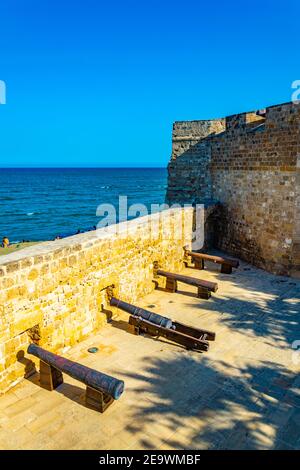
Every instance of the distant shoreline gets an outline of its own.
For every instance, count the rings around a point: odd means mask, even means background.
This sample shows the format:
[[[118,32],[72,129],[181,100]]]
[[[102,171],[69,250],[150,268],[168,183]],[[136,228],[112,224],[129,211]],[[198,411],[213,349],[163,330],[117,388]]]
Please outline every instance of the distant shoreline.
[[[7,247],[6,248],[0,247],[0,256],[5,255],[7,255],[14,252],[36,244],[41,243],[41,241],[27,241],[29,242],[12,243]]]

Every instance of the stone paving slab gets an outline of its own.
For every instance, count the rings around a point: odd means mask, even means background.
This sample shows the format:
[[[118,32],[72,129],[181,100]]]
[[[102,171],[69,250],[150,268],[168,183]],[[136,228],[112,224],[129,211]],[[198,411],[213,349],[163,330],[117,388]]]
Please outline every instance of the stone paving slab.
[[[195,295],[195,288],[179,283],[179,292],[172,294],[157,290],[136,302],[140,306],[193,326],[206,328],[216,332],[217,336],[207,353],[192,352],[164,340],[132,335],[126,331],[127,314],[121,312],[96,335],[80,343],[65,353],[67,357],[124,380],[126,387],[123,396],[102,414],[84,407],[84,385],[64,374],[65,383],[52,393],[40,388],[38,373],[24,381],[0,398],[0,449],[263,449],[300,449],[300,419],[299,364],[292,360],[292,341],[300,338],[300,280],[274,276],[242,262],[240,268],[231,275],[220,274],[218,266],[208,263],[204,272],[188,268],[182,272],[192,276],[218,282],[220,290],[209,300],[200,300]],[[86,352],[91,345],[100,349],[95,355]]]

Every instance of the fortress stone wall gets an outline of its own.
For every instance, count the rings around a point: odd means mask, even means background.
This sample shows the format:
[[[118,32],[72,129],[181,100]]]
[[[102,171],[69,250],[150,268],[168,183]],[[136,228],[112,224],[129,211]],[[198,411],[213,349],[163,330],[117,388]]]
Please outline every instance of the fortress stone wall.
[[[169,210],[113,226],[108,233],[103,229],[51,242],[45,242],[0,258],[0,393],[4,392],[24,378],[24,369],[28,375],[32,372],[32,365],[22,359],[29,343],[34,341],[53,352],[61,352],[95,332],[108,321],[105,310],[114,310],[107,305],[106,287],[114,284],[116,294],[124,300],[131,301],[154,290],[153,275],[153,262],[157,261],[168,270],[182,270],[183,246],[191,243],[194,216],[192,208]],[[118,234],[113,230],[118,226]]]
[[[219,209],[214,218],[214,243],[216,247],[223,249],[269,271],[279,274],[298,275],[300,268],[300,105],[288,103],[283,105],[273,106],[259,112],[242,113],[218,120],[206,121],[176,122],[173,127],[173,146],[172,157],[168,168],[169,172],[167,196],[167,203],[200,203],[210,200],[219,203]]]

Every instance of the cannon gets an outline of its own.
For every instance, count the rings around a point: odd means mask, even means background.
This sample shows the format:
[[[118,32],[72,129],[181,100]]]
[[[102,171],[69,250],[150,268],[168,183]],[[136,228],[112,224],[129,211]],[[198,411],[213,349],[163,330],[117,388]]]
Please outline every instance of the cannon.
[[[40,385],[47,390],[51,391],[63,383],[63,377],[62,372],[83,383],[86,385],[86,404],[102,412],[115,400],[119,399],[124,390],[124,382],[115,378],[53,353],[44,349],[33,343],[28,346],[27,352],[40,359]]]
[[[110,301],[111,305],[121,309],[126,312],[136,317],[139,317],[152,323],[159,326],[170,329],[172,326],[172,320],[163,316],[159,315],[147,310],[140,308],[128,303],[118,299],[112,297]]]
[[[184,247],[184,251],[186,262],[185,262],[187,267],[187,260],[190,256],[193,262],[196,269],[204,269],[204,264],[205,260],[219,264],[221,264],[221,273],[228,274],[232,274],[232,268],[239,268],[239,261],[234,259],[211,255],[204,253],[200,253],[191,251]]]
[[[192,277],[174,273],[168,272],[160,269],[157,262],[154,263],[154,277],[156,278],[160,276],[166,277],[166,292],[177,292],[177,281],[197,287],[197,298],[209,299],[211,295],[211,292],[216,292],[218,288],[218,284],[213,282],[208,281]]]
[[[111,296],[110,301],[110,305],[118,308],[130,314],[129,321],[129,325],[131,325],[133,333],[138,334],[145,333],[151,336],[162,337],[181,345],[189,349],[203,351],[207,351],[209,347],[208,341],[214,341],[216,336],[214,332],[206,330],[194,328],[172,320],[168,318],[147,310],[140,308]]]

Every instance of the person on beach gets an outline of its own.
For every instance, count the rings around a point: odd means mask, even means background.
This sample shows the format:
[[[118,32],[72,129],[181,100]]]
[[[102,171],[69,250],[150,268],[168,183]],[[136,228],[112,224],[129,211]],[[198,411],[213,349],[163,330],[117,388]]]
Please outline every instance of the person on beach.
[[[7,248],[10,244],[9,239],[7,237],[3,237],[2,242],[2,246],[3,248]]]

